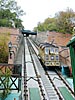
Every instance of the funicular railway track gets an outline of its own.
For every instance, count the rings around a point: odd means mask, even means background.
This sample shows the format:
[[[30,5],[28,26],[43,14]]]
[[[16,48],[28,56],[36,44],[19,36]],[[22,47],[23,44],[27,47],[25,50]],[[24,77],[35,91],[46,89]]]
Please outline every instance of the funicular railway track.
[[[43,98],[43,100],[47,100],[45,96],[45,94],[42,88],[41,82],[39,78],[40,77],[38,73],[35,65],[34,62],[32,55],[33,54],[35,54],[35,52],[32,47],[31,44],[27,38],[27,40],[28,46],[32,60],[34,66],[34,70],[36,74],[37,80],[41,93],[41,94]]]
[[[60,91],[59,91],[62,87],[64,90],[64,87],[67,91],[68,89],[67,93],[68,92],[68,90],[71,95],[72,96],[74,97],[74,91],[73,90],[62,76],[57,70],[49,71],[51,70],[48,71],[47,69],[46,73],[49,79],[53,85],[53,86],[57,92],[57,94],[60,94]],[[62,97],[62,100],[65,100],[65,96],[63,99]],[[71,100],[70,98],[68,99],[67,97],[67,100]],[[72,98],[72,100],[74,100],[74,98]],[[61,90],[61,92],[62,92],[62,91]],[[65,92],[66,91],[64,91],[64,92]],[[64,96],[64,95],[63,94],[63,96]],[[66,96],[67,96],[67,95],[66,94]],[[68,96],[69,98],[69,95]],[[61,100],[61,99],[60,99],[60,100]]]
[[[57,74],[57,77],[55,77],[53,78],[53,81],[55,78],[59,80],[62,80],[63,82],[74,97],[75,94],[74,94],[74,91],[70,85],[66,82],[66,80],[63,78],[63,76],[61,75],[60,71],[57,70],[57,69],[54,69],[55,72],[54,73]],[[34,41],[33,39],[31,39],[32,42],[38,50],[38,47],[39,45],[38,44],[40,44],[40,42],[37,43],[37,41]],[[48,74],[50,73],[49,71],[46,71],[46,69],[45,70],[50,80],[52,79],[49,76],[52,76]],[[44,68],[46,67],[44,66]],[[53,74],[52,75],[53,76]],[[59,77],[58,76],[59,76]],[[58,78],[57,77],[58,77]]]
[[[43,69],[43,68],[40,63],[36,55],[34,55],[35,57],[35,59],[33,59],[35,64],[35,61],[38,66],[38,69],[40,74],[41,80],[43,84],[43,86],[41,83],[41,90],[43,90],[43,89],[42,89],[44,85],[44,89],[46,91],[42,91],[42,93],[45,95],[46,92],[47,99],[50,100],[72,100],[70,99],[74,100],[74,93],[72,89],[71,88],[63,78],[57,71],[51,71],[47,70],[49,71]],[[63,87],[64,87],[69,90],[69,94],[71,94],[71,98],[65,99],[65,98],[62,94],[61,92],[60,94],[59,87],[61,91],[62,86]],[[34,68],[36,72],[37,77],[38,76],[37,69],[35,65],[35,68]],[[35,52],[31,46],[30,47],[32,48],[33,54]],[[38,80],[40,80],[39,77]]]
[[[43,96],[44,100],[46,100],[47,97],[47,99],[48,100],[62,100],[62,97],[61,96],[56,90],[53,86],[54,86],[49,80],[46,74],[45,73],[45,72],[39,61],[40,60],[38,60],[36,55],[34,55],[37,63],[37,65],[39,65],[38,69],[41,77],[41,81],[40,81],[39,77],[38,80],[39,86]],[[30,49],[30,51],[34,54],[35,51],[33,49],[30,43],[30,47],[29,45]],[[38,77],[37,71],[35,66],[34,70],[35,69],[37,77]],[[43,86],[45,88],[45,91],[43,91]],[[45,92],[47,95],[47,96],[46,98],[45,96]],[[40,82],[42,81],[42,83]],[[41,84],[43,83],[43,85]],[[34,62],[35,62],[35,61],[34,60]]]

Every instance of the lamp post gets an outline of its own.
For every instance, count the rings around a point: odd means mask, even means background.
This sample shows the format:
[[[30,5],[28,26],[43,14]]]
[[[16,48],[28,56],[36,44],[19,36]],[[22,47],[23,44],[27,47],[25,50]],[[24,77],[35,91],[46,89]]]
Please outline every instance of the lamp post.
[[[9,50],[10,53],[12,47],[12,43],[11,40],[8,44]]]
[[[10,59],[12,59],[12,52],[11,51],[12,47],[12,43],[11,40],[8,44],[9,49]]]

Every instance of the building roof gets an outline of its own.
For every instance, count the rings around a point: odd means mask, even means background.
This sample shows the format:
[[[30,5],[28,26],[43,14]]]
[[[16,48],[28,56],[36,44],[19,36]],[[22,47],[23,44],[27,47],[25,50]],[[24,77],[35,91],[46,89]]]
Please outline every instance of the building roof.
[[[46,48],[44,47],[52,47],[59,48],[53,44],[52,44],[45,42],[46,43],[42,43],[41,42],[40,47]]]
[[[48,41],[50,42],[55,41],[53,42],[59,46],[66,46],[69,41],[72,37],[72,35],[67,33],[67,34],[60,33],[54,32],[49,32],[48,35]]]

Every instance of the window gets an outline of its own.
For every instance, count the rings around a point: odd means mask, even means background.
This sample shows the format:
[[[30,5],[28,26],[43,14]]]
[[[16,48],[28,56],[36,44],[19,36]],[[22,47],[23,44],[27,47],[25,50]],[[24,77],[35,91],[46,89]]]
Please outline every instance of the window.
[[[45,48],[45,54],[49,54],[49,48]]]
[[[58,54],[58,48],[56,48],[55,51],[56,54]]]
[[[53,59],[54,61],[54,56],[53,55],[50,57],[52,61]]]
[[[49,60],[49,55],[45,55],[45,60]]]
[[[54,48],[52,46],[50,49],[50,53],[54,53]]]
[[[59,56],[57,54],[56,59],[57,60],[59,60]]]

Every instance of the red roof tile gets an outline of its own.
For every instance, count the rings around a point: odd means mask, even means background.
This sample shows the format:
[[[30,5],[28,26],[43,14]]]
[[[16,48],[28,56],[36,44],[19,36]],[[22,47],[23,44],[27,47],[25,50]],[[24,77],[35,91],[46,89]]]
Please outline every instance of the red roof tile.
[[[66,46],[69,41],[72,37],[72,35],[70,34],[66,34],[53,32],[49,32],[48,35],[48,41],[50,42],[54,40],[54,44],[55,43],[59,46]]]

